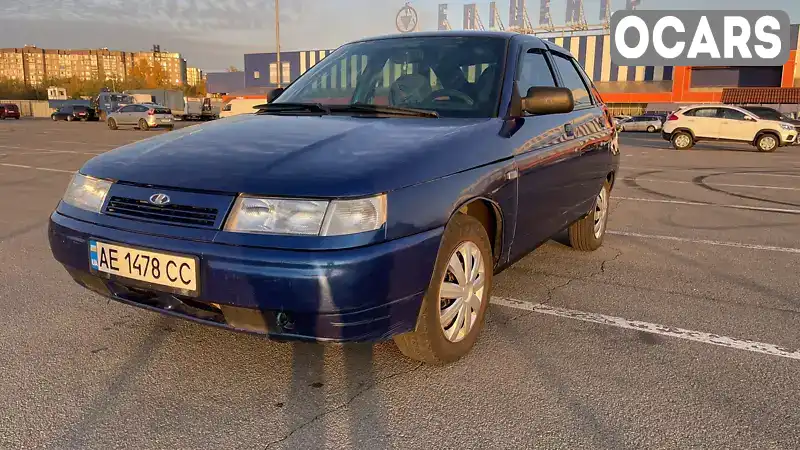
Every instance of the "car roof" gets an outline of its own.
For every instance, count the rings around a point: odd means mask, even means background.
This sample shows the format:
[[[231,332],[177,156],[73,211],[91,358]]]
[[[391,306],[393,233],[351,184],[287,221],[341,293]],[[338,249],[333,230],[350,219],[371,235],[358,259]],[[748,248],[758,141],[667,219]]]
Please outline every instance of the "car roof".
[[[461,30],[443,30],[441,31],[431,31],[425,32],[403,33],[401,34],[397,33],[364,38],[352,41],[350,43],[374,41],[376,40],[397,39],[435,37],[491,37],[507,39],[520,35],[519,33],[504,31]]]

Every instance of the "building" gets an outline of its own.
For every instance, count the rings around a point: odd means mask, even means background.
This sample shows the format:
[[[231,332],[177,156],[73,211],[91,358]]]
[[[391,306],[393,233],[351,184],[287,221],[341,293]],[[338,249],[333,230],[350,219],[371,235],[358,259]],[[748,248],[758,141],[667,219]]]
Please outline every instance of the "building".
[[[204,75],[203,71],[198,68],[194,67],[187,67],[186,82],[187,85],[192,87],[199,86],[203,83]]]
[[[611,37],[607,32],[564,37],[541,35],[541,37],[567,49],[577,58],[615,113],[639,114],[645,111],[666,111],[676,109],[680,104],[717,102],[744,98],[735,94],[736,90],[749,89],[748,103],[768,103],[781,94],[770,91],[800,86],[800,54],[797,49],[800,38],[800,25],[793,25],[791,29],[791,57],[784,66],[770,67],[688,67],[618,66],[611,61]],[[244,54],[244,78],[245,88],[264,87],[278,87],[276,53]],[[326,57],[333,50],[306,50],[300,51],[281,52],[284,86]],[[360,61],[352,60],[340,67],[333,68],[325,82],[333,86],[350,87],[355,83],[355,75],[363,67]],[[401,75],[400,66],[386,68],[383,84],[387,85]],[[764,102],[758,101],[758,95],[764,96]]]
[[[244,64],[245,84],[246,88],[255,87],[278,87],[277,53],[244,54]],[[281,52],[282,77],[280,81],[284,87],[307,70],[315,65],[334,50],[313,50]]]
[[[213,95],[222,95],[234,92],[238,92],[245,89],[245,72],[220,72],[218,73],[206,73],[206,93]]]
[[[127,78],[135,62],[145,60],[152,65],[157,62],[165,72],[171,84],[180,86],[186,83],[186,62],[179,53],[155,52],[134,52],[114,51],[106,48],[94,50],[75,50],[43,49],[33,46],[28,46],[21,48],[8,48],[0,49],[0,78],[21,81],[29,85],[38,86],[48,79],[65,78],[76,78],[83,81],[97,79],[123,81]]]
[[[180,53],[162,52],[157,47],[154,51],[146,52],[138,52],[134,53],[134,63],[140,63],[145,60],[152,67],[160,65],[166,76],[168,82],[176,86],[184,86],[187,82],[187,64],[185,59],[183,59]]]

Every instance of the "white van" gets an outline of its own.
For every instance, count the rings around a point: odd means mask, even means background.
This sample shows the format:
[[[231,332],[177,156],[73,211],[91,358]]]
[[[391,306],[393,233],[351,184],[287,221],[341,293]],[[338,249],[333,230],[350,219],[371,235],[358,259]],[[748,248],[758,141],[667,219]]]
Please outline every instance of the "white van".
[[[255,106],[267,103],[266,99],[235,98],[231,100],[226,104],[224,105],[220,114],[220,118],[224,118],[242,114],[255,113]]]

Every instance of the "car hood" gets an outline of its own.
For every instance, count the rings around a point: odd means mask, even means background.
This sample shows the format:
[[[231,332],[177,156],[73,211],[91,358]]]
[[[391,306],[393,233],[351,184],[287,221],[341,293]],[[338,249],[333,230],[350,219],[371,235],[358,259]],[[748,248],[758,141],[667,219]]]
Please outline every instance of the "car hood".
[[[249,114],[189,127],[124,146],[93,158],[80,171],[86,175],[147,185],[197,190],[288,196],[336,197],[357,196],[389,191],[449,175],[511,156],[499,142],[500,119],[390,118],[335,116],[285,116]]]

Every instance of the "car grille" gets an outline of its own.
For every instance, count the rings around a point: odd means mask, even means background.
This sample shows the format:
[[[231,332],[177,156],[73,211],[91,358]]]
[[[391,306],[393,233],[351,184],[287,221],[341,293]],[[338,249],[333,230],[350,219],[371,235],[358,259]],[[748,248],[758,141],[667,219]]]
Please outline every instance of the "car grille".
[[[216,222],[218,212],[217,208],[207,208],[172,204],[160,206],[153,205],[144,200],[120,197],[111,197],[105,210],[107,214],[117,216],[170,224],[183,225],[206,228],[213,228]]]

